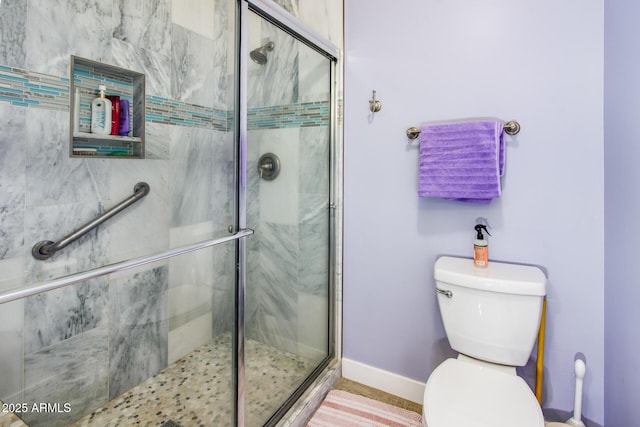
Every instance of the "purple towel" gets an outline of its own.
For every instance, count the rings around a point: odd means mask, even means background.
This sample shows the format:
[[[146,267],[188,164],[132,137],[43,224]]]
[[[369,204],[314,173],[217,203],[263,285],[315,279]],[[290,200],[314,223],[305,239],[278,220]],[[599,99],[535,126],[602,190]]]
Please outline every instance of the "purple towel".
[[[454,123],[443,123],[422,125],[420,136],[419,197],[436,197],[469,203],[488,204],[492,199],[501,196],[500,179],[504,171],[504,162],[503,123],[495,121],[466,121]]]

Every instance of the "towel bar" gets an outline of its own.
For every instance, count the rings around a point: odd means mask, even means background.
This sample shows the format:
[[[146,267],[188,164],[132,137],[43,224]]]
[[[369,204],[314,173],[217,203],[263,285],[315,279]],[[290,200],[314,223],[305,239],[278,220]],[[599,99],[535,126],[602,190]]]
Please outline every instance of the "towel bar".
[[[509,121],[504,124],[503,128],[506,133],[510,135],[515,135],[519,133],[521,128],[520,124],[516,121]],[[412,127],[407,129],[406,134],[410,140],[414,140],[418,138],[420,134],[420,129],[416,127]]]

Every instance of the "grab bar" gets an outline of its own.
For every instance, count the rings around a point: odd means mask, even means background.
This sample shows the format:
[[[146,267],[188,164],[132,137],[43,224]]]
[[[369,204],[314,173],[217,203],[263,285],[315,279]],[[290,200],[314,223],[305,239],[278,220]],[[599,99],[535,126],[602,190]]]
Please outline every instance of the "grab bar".
[[[150,190],[150,186],[144,182],[139,182],[134,187],[134,194],[93,220],[76,230],[66,237],[56,242],[45,240],[39,242],[34,245],[31,252],[34,258],[41,260],[46,260],[55,254],[55,252],[67,246],[90,231],[137,201],[149,194]]]
[[[34,285],[30,287],[26,287],[0,292],[0,304],[9,302],[67,286],[109,274],[137,267],[169,258],[239,239],[254,234],[254,230],[246,228],[238,231],[235,234],[215,239],[203,241],[193,244],[179,247],[151,255],[118,262],[82,272],[73,274],[46,282]]]

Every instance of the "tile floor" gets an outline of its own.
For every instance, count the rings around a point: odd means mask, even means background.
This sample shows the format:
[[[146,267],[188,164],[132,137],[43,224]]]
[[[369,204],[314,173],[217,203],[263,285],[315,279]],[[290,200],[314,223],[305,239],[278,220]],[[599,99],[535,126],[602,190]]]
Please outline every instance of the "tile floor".
[[[75,422],[70,426],[105,426],[180,426],[185,427],[202,426],[231,427],[233,423],[231,363],[231,337],[227,335],[215,339],[197,349],[170,366]],[[249,339],[246,346],[246,353],[252,355],[246,359],[246,376],[252,387],[247,387],[246,404],[247,411],[246,415],[247,427],[261,426],[288,396],[289,391],[297,387],[309,374],[315,366],[314,362]],[[0,414],[0,426],[15,427],[26,426],[13,414]],[[52,425],[44,420],[39,425]]]

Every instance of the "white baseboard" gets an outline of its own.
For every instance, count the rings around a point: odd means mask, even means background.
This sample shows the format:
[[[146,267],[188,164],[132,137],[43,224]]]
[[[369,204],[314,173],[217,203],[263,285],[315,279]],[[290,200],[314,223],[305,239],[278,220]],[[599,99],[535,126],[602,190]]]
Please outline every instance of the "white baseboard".
[[[342,360],[342,376],[347,379],[372,387],[403,398],[416,403],[422,404],[425,386],[427,384],[406,377],[355,361],[344,358]]]

